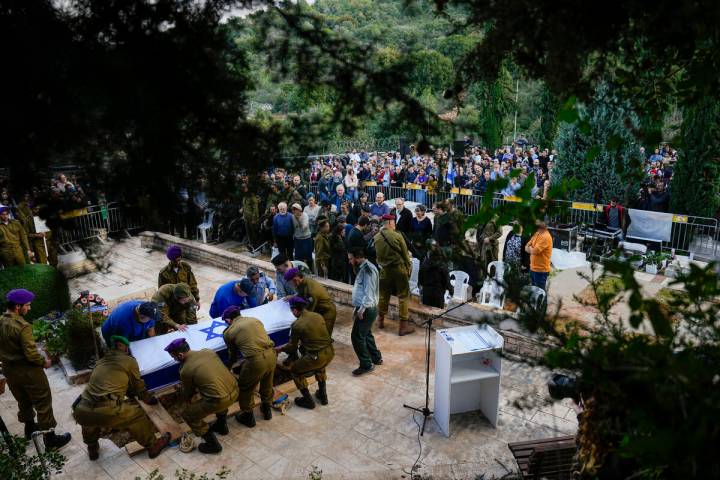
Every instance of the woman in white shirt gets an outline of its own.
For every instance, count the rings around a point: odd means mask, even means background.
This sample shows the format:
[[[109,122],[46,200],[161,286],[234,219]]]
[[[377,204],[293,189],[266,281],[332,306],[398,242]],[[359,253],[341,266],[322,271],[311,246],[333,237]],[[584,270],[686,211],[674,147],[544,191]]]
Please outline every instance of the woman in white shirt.
[[[308,205],[304,206],[303,212],[307,215],[309,222],[311,232],[311,236],[314,237],[317,230],[317,219],[322,208],[318,205],[314,196],[310,196],[308,199]]]
[[[358,190],[357,190],[359,182],[355,172],[352,167],[348,167],[347,172],[344,178],[344,182],[348,195],[350,195],[353,201],[353,202],[357,201],[358,195]]]
[[[309,265],[312,265],[313,241],[311,237],[311,233],[308,215],[303,212],[300,205],[296,203],[291,206],[292,213],[294,248],[294,258],[304,262]]]

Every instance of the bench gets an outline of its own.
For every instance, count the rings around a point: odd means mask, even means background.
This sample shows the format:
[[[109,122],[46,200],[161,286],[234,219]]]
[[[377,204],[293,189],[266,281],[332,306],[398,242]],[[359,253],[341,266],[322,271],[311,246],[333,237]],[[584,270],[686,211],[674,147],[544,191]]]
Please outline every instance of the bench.
[[[560,437],[513,443],[509,443],[508,446],[517,463],[521,478],[526,479],[556,479],[560,480],[572,478],[572,471],[575,464],[576,445],[574,436]]]

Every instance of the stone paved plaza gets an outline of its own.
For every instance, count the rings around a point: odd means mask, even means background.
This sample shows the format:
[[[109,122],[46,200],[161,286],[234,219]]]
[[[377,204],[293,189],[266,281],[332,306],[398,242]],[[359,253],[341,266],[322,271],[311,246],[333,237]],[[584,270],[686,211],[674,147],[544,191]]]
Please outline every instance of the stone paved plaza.
[[[355,379],[350,373],[357,361],[350,343],[351,321],[348,308],[340,307],[334,335],[337,356],[329,367],[328,393],[331,404],[310,411],[295,407],[267,422],[258,418],[257,428],[249,429],[230,419],[230,435],[220,438],[225,450],[220,455],[206,456],[196,451],[185,455],[175,447],[168,449],[152,461],[143,453],[132,458],[108,440],[101,440],[101,458],[94,462],[88,460],[79,429],[70,416],[70,405],[84,387],[68,385],[58,367],[48,370],[59,429],[73,433],[73,441],[61,451],[68,459],[64,472],[56,478],[73,479],[124,480],[142,477],[156,468],[169,479],[179,467],[196,472],[217,472],[223,465],[231,470],[229,478],[248,479],[275,478],[306,478],[314,466],[323,471],[323,478],[355,478],[369,479],[410,478],[409,472],[420,451],[415,420],[422,421],[421,416],[402,407],[404,403],[420,406],[424,401],[424,340],[422,332],[401,338],[394,335],[398,323],[390,321],[388,330],[375,332],[385,363],[370,374]],[[431,478],[474,478],[483,472],[489,478],[502,476],[515,467],[507,446],[508,442],[573,434],[577,427],[574,411],[565,403],[549,404],[545,387],[548,371],[504,359],[499,424],[496,430],[479,412],[452,416],[450,438],[444,438],[433,421],[429,421],[422,444],[419,474]],[[83,289],[121,296],[156,287],[157,271],[166,263],[163,252],[143,250],[137,238],[112,246],[109,270],[77,277],[71,281],[71,295]],[[206,312],[216,287],[239,275],[192,261],[201,291],[202,311]],[[23,426],[16,421],[16,403],[9,392],[0,397],[2,415],[13,433],[21,433]],[[530,406],[520,409],[516,404],[517,399]]]

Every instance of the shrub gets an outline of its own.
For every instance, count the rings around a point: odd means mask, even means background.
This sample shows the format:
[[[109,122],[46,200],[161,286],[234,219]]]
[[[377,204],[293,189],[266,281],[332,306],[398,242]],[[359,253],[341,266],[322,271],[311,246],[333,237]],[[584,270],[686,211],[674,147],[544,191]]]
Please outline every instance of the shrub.
[[[19,288],[25,288],[35,293],[36,297],[32,304],[32,308],[26,317],[27,320],[33,320],[54,311],[64,311],[70,307],[69,292],[67,282],[63,274],[52,266],[43,264],[33,264],[29,265],[9,267],[0,272],[0,300],[5,308],[5,296],[8,291]]]

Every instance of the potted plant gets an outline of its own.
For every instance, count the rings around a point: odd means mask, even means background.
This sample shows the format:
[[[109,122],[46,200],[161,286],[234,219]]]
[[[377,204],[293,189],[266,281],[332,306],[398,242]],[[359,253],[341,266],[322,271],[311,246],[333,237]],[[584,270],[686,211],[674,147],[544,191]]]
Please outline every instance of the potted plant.
[[[645,269],[646,273],[656,275],[665,265],[665,263],[669,257],[668,255],[661,252],[651,251],[645,255]]]
[[[60,355],[64,354],[67,348],[66,335],[65,315],[60,312],[51,312],[51,313],[34,321],[32,325],[33,336],[48,358],[54,362],[58,361]]]

